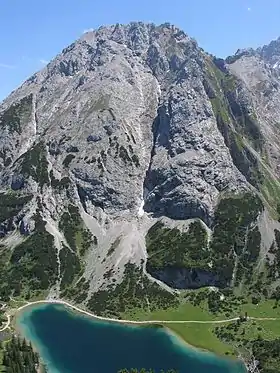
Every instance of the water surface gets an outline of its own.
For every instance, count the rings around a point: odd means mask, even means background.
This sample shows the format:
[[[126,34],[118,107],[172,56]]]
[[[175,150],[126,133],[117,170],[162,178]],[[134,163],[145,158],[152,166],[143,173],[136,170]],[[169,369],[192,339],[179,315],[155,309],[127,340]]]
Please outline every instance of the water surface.
[[[72,311],[64,305],[42,304],[24,309],[17,318],[17,324],[26,338],[31,340],[47,367],[49,373],[115,373],[124,368],[152,368],[157,373],[162,369],[175,369],[180,373],[245,373],[246,369],[241,362],[221,358],[211,353],[204,352],[190,347],[168,333],[162,328],[158,328],[126,325],[101,321]]]

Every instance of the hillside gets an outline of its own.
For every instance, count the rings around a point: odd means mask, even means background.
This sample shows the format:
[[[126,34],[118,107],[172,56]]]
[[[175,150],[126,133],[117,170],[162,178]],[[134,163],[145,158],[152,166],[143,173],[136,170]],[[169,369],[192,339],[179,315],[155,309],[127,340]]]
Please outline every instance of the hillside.
[[[0,248],[1,252],[0,297],[5,301],[11,299],[62,298],[84,306],[97,314],[118,317],[169,308],[178,308],[182,301],[190,303],[204,292],[208,312],[242,312],[239,306],[254,298],[259,302],[279,302],[280,199],[280,108],[280,39],[256,50],[240,50],[225,60],[209,55],[181,30],[169,24],[158,25],[139,23],[104,27],[86,34],[65,49],[42,70],[31,77],[0,104]],[[222,295],[230,306],[227,310],[216,304],[214,293]]]

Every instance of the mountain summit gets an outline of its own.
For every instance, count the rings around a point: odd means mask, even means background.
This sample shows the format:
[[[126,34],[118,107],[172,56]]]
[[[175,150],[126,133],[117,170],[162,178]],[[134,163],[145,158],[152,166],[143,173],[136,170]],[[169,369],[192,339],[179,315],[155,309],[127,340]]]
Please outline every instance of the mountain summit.
[[[236,55],[223,60],[209,55],[181,30],[169,24],[155,25],[136,22],[126,25],[115,25],[88,32],[64,50],[42,70],[31,77],[0,104],[0,162],[1,204],[0,223],[2,259],[0,290],[2,296],[19,295],[26,297],[48,293],[52,297],[64,297],[84,304],[100,314],[106,307],[105,295],[123,289],[129,278],[135,280],[132,285],[139,290],[140,278],[143,291],[153,288],[153,292],[172,297],[175,289],[188,289],[212,286],[219,288],[243,288],[268,266],[277,266],[277,257],[270,252],[272,246],[277,247],[280,228],[278,221],[280,144],[280,91],[278,71],[279,39],[268,46],[254,50],[238,51]],[[275,271],[267,280],[268,295],[272,295],[277,276]],[[120,305],[117,300],[111,308],[111,313],[117,314]],[[143,298],[135,296],[138,307]]]

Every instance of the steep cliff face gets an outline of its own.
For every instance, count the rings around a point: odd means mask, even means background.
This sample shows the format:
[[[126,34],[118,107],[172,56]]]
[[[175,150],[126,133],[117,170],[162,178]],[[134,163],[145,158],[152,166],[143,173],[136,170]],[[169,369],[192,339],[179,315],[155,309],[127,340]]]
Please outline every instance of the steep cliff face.
[[[71,175],[75,181],[84,206],[98,206],[111,215],[127,209],[138,211],[144,193],[147,210],[167,215],[173,218],[186,218],[198,216],[206,219],[216,203],[219,191],[225,188],[240,188],[245,181],[232,163],[229,152],[215,123],[215,119],[203,85],[206,66],[205,57],[194,41],[172,26],[155,27],[151,25],[132,24],[128,26],[116,26],[89,33],[65,50],[41,72],[34,76],[4,102],[3,108],[9,111],[10,104],[19,100],[27,101],[18,104],[22,112],[27,111],[24,118],[16,107],[12,109],[23,123],[17,127],[7,128],[10,122],[6,117],[11,114],[5,110],[2,122],[8,132],[2,143],[10,141],[3,163],[10,157],[13,162],[36,144],[39,139],[43,139],[49,158],[49,164],[54,173]]]
[[[242,92],[244,96],[248,98],[248,105],[254,114],[259,126],[262,136],[266,140],[262,142],[262,150],[264,161],[271,169],[274,175],[279,177],[279,123],[280,113],[278,104],[280,92],[278,61],[279,60],[278,51],[280,43],[279,41],[272,42],[270,46],[266,46],[255,51],[248,51],[236,55],[233,60],[229,59],[228,70],[243,82]]]
[[[239,263],[253,255],[251,271],[268,250],[274,235],[268,239],[260,222],[268,208],[273,215],[278,200],[279,120],[278,96],[280,92],[275,59],[267,60],[271,53],[266,50],[239,53],[225,61],[210,57],[182,31],[168,24],[160,25],[133,23],[106,27],[85,34],[8,97],[0,106],[0,204],[4,207],[0,222],[2,250],[6,255],[2,279],[18,265],[23,267],[19,275],[22,285],[20,289],[6,283],[1,293],[48,290],[52,296],[76,297],[75,288],[81,289],[77,301],[87,301],[93,292],[121,280],[127,262],[142,265],[150,280],[181,288],[211,285],[224,286],[235,285],[237,272],[239,276],[238,284],[244,280],[245,273],[239,273]],[[181,237],[179,254],[169,262],[179,245],[176,239],[162,249],[167,252],[156,262],[151,262],[149,247],[149,230],[163,215],[173,221],[173,229],[177,229],[181,221],[192,219],[202,225],[207,237],[205,245],[201,248],[201,240],[194,239],[190,248]],[[250,234],[257,225],[258,253],[251,253],[248,245]],[[49,256],[53,275],[47,282],[42,272],[50,269],[43,256]],[[13,247],[11,257],[5,247]],[[203,260],[196,253],[205,252]],[[45,244],[40,249],[40,236]]]

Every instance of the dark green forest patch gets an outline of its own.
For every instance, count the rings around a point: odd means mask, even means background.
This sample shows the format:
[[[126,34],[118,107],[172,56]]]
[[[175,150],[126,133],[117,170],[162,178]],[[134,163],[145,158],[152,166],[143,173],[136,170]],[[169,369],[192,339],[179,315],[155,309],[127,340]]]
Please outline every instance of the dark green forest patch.
[[[34,146],[21,156],[21,174],[27,177],[31,176],[39,185],[42,188],[45,184],[49,185],[50,183],[48,169],[48,163],[46,155],[46,150],[44,144],[41,142]]]
[[[0,193],[0,223],[4,222],[4,221],[17,215],[23,208],[27,203],[31,201],[32,197],[31,195],[22,195],[15,193]]]
[[[31,119],[32,109],[32,94],[26,97],[25,97],[18,102],[12,105],[5,111],[0,115],[0,128],[8,128],[10,132],[16,132],[19,134],[21,134],[23,130],[23,125]]]
[[[107,290],[100,290],[91,297],[87,305],[89,309],[99,315],[105,316],[105,315],[118,318],[121,318],[121,314],[125,312],[127,313],[136,309],[148,310],[152,311],[158,309],[165,309],[173,306],[180,305],[177,296],[167,291],[155,283],[150,281],[143,273],[142,269],[130,263],[127,263],[125,269],[124,276],[121,283],[116,285],[110,284]]]

